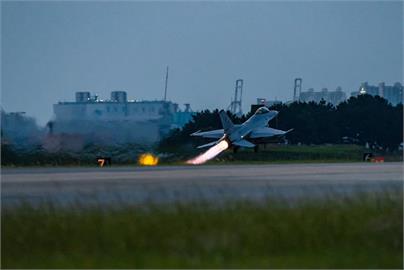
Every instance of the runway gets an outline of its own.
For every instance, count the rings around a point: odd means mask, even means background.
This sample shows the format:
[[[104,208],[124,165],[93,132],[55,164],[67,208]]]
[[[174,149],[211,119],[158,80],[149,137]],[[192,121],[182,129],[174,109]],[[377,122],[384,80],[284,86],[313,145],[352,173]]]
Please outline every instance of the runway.
[[[395,163],[381,163],[297,164],[245,165],[170,166],[138,167],[84,168],[9,168],[3,169],[1,174],[2,200],[2,206],[13,206],[23,201],[35,204],[42,202],[52,202],[62,205],[77,203],[85,205],[92,204],[111,204],[128,203],[141,204],[147,202],[162,203],[180,201],[191,201],[200,200],[218,202],[225,200],[241,199],[260,200],[267,198],[282,198],[288,200],[303,198],[335,196],[350,196],[357,193],[396,190],[402,191],[403,179],[403,162]]]

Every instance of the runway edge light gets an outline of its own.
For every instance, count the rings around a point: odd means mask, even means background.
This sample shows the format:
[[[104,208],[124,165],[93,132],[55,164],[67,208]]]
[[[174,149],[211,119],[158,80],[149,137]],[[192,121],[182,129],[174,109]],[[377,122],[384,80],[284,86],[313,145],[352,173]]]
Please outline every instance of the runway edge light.
[[[138,161],[139,165],[146,166],[156,166],[158,164],[159,160],[159,158],[150,153],[145,153],[141,155],[140,154]]]

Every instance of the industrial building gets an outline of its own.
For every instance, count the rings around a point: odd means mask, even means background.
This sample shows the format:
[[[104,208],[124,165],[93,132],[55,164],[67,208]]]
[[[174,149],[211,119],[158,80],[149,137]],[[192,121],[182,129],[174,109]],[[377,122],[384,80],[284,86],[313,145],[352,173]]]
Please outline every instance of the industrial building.
[[[106,100],[99,99],[96,95],[91,96],[90,92],[76,92],[76,100],[72,102],[59,102],[53,105],[55,120],[52,124],[52,132],[57,133],[80,134],[84,135],[89,140],[106,143],[152,143],[156,142],[173,128],[181,127],[192,119],[192,112],[188,103],[186,109],[180,112],[178,104],[164,100],[146,101],[128,100],[126,91],[112,91],[110,99]]]
[[[330,91],[329,92],[327,88],[324,88],[320,91],[316,91],[315,92],[313,88],[311,88],[306,91],[300,93],[299,96],[299,101],[304,102],[309,102],[313,101],[318,103],[323,100],[328,103],[330,103],[334,105],[335,106],[342,102],[346,100],[346,96],[345,92],[342,91],[341,87],[337,87],[335,91]]]
[[[250,108],[250,113],[254,113],[256,112],[258,108],[265,106],[265,107],[270,108],[270,107],[275,105],[282,104],[282,101],[274,100],[268,100],[265,98],[257,98],[257,100],[256,104],[252,104]]]
[[[269,108],[270,107],[274,105],[281,104],[282,104],[282,101],[276,100],[268,100],[265,98],[257,98],[257,103],[255,104],[259,105],[263,105]]]
[[[34,118],[27,116],[25,112],[10,112],[8,113],[1,109],[1,136],[2,144],[13,144],[18,147],[25,147],[25,146],[38,144],[41,142],[41,138],[43,134],[43,130],[38,126]]]
[[[403,85],[402,85],[398,82],[391,86],[387,86],[384,82],[379,83],[378,86],[370,85],[369,86],[368,82],[363,82],[360,86],[358,91],[353,92],[352,91],[351,96],[356,96],[362,94],[368,94],[374,96],[379,96],[384,98],[390,103],[393,105],[402,104],[403,102]]]

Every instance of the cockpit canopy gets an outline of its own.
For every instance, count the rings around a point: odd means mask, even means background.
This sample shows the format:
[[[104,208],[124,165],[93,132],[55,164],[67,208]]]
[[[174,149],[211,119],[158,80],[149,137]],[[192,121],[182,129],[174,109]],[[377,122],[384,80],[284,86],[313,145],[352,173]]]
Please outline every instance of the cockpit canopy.
[[[270,112],[270,110],[266,107],[260,107],[260,109],[259,107],[255,113],[257,115],[264,114]]]

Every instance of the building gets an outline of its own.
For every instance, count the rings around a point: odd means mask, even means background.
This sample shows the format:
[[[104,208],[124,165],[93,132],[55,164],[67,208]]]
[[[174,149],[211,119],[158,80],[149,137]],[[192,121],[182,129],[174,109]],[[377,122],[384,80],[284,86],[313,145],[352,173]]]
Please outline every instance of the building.
[[[159,140],[163,136],[168,133],[171,128],[177,127],[181,127],[193,116],[188,106],[189,111],[183,112],[178,109],[178,104],[168,101],[157,100],[153,101],[146,101],[128,100],[126,91],[113,91],[109,100],[104,100],[100,99],[96,96],[91,96],[89,92],[76,92],[76,100],[72,102],[59,102],[53,106],[55,118],[53,125],[53,133],[58,133],[81,134],[86,136],[88,141],[93,141],[107,143],[153,143]],[[185,115],[188,115],[187,120]]]
[[[7,113],[1,109],[1,135],[2,143],[12,144],[18,147],[25,148],[23,147],[34,145],[39,145],[44,132],[37,124],[34,118],[27,116],[25,112],[13,112]]]
[[[257,98],[257,100],[256,104],[252,104],[250,110],[251,113],[255,113],[257,109],[264,106],[269,108],[270,107],[278,104],[282,104],[282,102],[277,100],[267,100],[264,98]]]
[[[191,108],[190,109],[190,104],[187,103],[186,102],[184,111],[178,110],[178,107],[177,107],[175,115],[174,113],[173,125],[172,127],[176,128],[180,128],[182,127],[193,119],[192,117],[194,114]]]
[[[382,85],[383,97],[389,101],[392,105],[403,104],[403,85],[397,82],[392,86],[385,86],[384,83]]]
[[[255,104],[259,105],[263,105],[267,107],[271,107],[271,106],[279,104],[282,104],[282,102],[277,100],[267,100],[264,98],[257,98],[257,103]]]
[[[327,88],[324,88],[320,91],[316,92],[313,88],[311,88],[306,91],[301,92],[299,97],[299,101],[302,102],[314,102],[318,103],[324,100],[325,102],[333,104],[335,106],[342,102],[346,100],[346,96],[345,92],[342,91],[341,87],[337,87],[335,91],[330,91],[329,92]]]
[[[384,82],[379,83],[378,86],[373,86],[368,84],[368,82],[365,82],[360,84],[359,90],[351,93],[351,96],[357,96],[361,94],[368,94],[374,96],[379,96],[384,98],[390,103],[393,105],[402,104],[403,102],[403,86],[399,83],[398,82],[391,86],[386,86]]]

